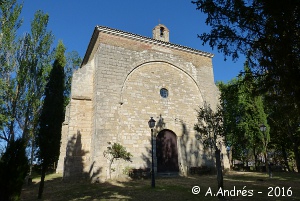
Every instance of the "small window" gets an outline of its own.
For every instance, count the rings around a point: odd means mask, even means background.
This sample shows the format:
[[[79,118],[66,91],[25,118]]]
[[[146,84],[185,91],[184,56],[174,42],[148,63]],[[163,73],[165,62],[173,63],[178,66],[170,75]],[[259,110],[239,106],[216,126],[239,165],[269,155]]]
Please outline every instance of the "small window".
[[[161,97],[166,98],[168,97],[168,90],[166,88],[162,88],[160,91],[160,93]]]
[[[164,33],[164,27],[160,27],[160,37],[163,37]]]

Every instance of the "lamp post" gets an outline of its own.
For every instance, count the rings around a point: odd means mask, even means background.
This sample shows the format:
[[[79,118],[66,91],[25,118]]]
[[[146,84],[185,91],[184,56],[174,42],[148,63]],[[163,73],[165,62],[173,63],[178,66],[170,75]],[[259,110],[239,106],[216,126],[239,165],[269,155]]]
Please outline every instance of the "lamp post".
[[[153,129],[155,126],[155,122],[156,122],[153,118],[152,116],[151,118],[148,122],[149,127],[151,130],[151,144],[152,148],[151,146],[152,156],[152,170],[151,179],[152,177],[151,182],[151,187],[154,188],[155,188],[155,178],[154,163],[154,149],[153,151],[154,146],[153,133]]]
[[[267,141],[266,132],[265,134],[267,127],[263,124],[261,124],[260,127],[260,131],[263,132],[264,136],[264,150],[265,148],[264,152],[265,162],[266,171],[270,172],[269,173],[269,177],[272,178],[272,174],[271,167],[267,160]]]
[[[264,139],[264,146],[266,152],[266,144],[267,138],[266,140],[266,135],[265,130],[266,132],[266,126],[263,124],[261,124],[260,127],[260,131],[263,132],[264,137],[263,135]],[[265,159],[266,160],[266,156]],[[268,161],[264,161],[266,162]]]
[[[226,148],[228,160],[229,160],[229,164],[231,167],[230,154],[230,146],[227,146]]]

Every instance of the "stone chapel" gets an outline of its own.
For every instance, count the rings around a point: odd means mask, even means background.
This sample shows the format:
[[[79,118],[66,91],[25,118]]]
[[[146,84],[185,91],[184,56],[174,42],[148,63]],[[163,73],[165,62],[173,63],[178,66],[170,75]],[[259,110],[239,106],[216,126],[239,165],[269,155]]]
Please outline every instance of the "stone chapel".
[[[57,168],[57,172],[63,172],[64,178],[75,178],[82,177],[104,181],[109,178],[108,173],[109,162],[104,156],[104,152],[110,144],[116,142],[122,145],[133,155],[131,163],[120,160],[113,162],[113,178],[121,176],[127,168],[151,168],[151,131],[147,123],[152,116],[156,123],[154,131],[154,159],[156,172],[177,172],[181,175],[187,175],[190,167],[207,166],[215,166],[214,151],[204,148],[200,141],[196,139],[196,135],[193,125],[197,122],[196,111],[206,100],[211,106],[217,105],[219,93],[214,81],[212,61],[213,54],[169,42],[170,30],[165,26],[159,23],[152,31],[152,38],[103,26],[95,27],[84,57],[81,67],[73,74],[70,103],[67,108],[62,130],[61,150]],[[224,144],[222,150],[224,168],[230,168]]]

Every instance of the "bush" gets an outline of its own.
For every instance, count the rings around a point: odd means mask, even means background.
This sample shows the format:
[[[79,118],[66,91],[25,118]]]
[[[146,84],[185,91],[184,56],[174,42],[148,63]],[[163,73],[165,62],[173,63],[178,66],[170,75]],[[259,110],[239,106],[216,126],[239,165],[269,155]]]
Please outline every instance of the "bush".
[[[25,150],[26,148],[24,141],[25,140],[19,139],[10,143],[2,157],[0,163],[0,200],[7,201],[13,201],[18,200],[21,192],[24,181],[29,169],[29,165]]]
[[[202,166],[198,167],[190,167],[190,174],[193,174],[191,175],[196,174],[200,175],[207,174],[211,174],[212,172],[212,168],[207,166]]]
[[[151,174],[150,172],[150,168],[141,168],[137,169],[131,169],[129,172],[129,176],[133,179],[145,179],[150,178]]]

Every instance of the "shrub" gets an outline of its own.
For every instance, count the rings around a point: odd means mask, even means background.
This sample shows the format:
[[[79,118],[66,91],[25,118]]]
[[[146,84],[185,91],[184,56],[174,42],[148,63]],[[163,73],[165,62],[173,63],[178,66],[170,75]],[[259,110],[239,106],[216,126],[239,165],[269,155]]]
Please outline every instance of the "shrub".
[[[26,175],[29,169],[29,165],[25,150],[26,148],[24,141],[25,140],[20,139],[10,142],[6,150],[1,159],[0,164],[0,200],[11,201],[19,200],[19,198]]]

